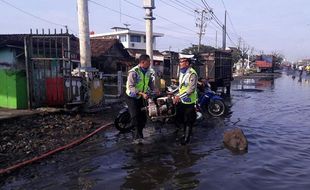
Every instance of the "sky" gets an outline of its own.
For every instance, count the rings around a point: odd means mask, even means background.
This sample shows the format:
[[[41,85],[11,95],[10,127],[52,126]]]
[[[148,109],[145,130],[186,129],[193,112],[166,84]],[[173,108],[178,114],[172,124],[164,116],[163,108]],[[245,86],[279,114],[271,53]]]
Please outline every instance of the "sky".
[[[295,61],[306,58],[310,58],[310,0],[237,0],[205,0],[220,22],[219,24],[209,14],[207,14],[208,19],[204,37],[201,44],[222,47],[222,31],[219,25],[224,24],[225,9],[228,13],[227,20],[227,29],[228,33],[227,42],[227,47],[237,46],[240,38],[242,43],[254,49],[254,53],[257,54],[262,52],[266,54],[276,52],[284,55],[287,61]],[[69,32],[78,35],[77,7],[76,0],[0,0],[0,34],[12,34],[29,33],[31,28],[34,30],[39,28],[39,31],[51,29],[53,32],[55,28],[59,31],[66,25],[69,27]],[[201,12],[205,7],[201,0],[155,0],[155,8],[153,11],[155,19],[153,22],[153,31],[164,34],[165,36],[157,39],[157,49],[164,50],[180,51],[193,45],[198,43],[198,35],[199,29],[196,25],[197,18],[201,18],[195,11]],[[89,0],[89,8],[90,30],[95,32],[96,34],[101,33],[112,32],[111,28],[117,26],[124,27],[128,25],[130,29],[135,30],[145,31],[143,0]]]

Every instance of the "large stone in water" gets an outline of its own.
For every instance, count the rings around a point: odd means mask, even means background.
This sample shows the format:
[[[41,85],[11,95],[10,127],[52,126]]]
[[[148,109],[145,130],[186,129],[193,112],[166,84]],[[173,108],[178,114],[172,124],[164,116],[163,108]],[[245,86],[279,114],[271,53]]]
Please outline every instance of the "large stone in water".
[[[237,151],[243,151],[247,150],[248,146],[248,142],[247,139],[244,134],[242,130],[238,128],[237,128],[227,131],[224,132],[224,137],[223,141],[224,143],[227,147]]]

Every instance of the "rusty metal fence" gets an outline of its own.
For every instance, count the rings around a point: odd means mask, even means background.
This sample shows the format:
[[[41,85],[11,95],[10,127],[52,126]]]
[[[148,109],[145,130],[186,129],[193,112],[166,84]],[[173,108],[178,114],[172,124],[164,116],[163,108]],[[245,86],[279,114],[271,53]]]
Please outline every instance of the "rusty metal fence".
[[[46,34],[31,34],[25,38],[25,44],[26,64],[29,98],[29,103],[31,108],[46,106],[62,106],[73,101],[82,101],[81,97],[77,98],[76,95],[80,93],[80,86],[81,80],[77,77],[72,77],[71,72],[74,66],[79,64],[77,53],[78,49],[78,42],[76,37],[67,33],[53,34]]]

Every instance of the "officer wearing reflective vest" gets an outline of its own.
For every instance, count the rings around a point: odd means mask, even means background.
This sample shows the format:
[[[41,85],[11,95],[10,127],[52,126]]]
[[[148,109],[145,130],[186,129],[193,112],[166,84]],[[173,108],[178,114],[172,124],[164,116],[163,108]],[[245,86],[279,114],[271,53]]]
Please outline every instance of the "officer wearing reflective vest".
[[[134,136],[134,140],[140,142],[143,138],[143,129],[145,126],[147,120],[146,116],[146,112],[141,109],[145,106],[144,104],[144,100],[148,99],[147,90],[154,90],[154,74],[153,70],[149,68],[150,66],[150,58],[147,54],[142,54],[139,58],[139,64],[130,70],[129,69],[126,85],[126,93],[125,100],[128,106],[131,117],[131,124],[134,126],[135,130]]]
[[[181,139],[181,144],[186,144],[190,142],[192,132],[192,128],[196,119],[195,103],[197,102],[197,85],[198,77],[196,72],[190,65],[191,60],[190,56],[182,55],[181,53],[179,60],[179,71],[180,69],[179,78],[179,92],[174,98],[174,103],[177,104],[176,120],[176,124],[177,128],[183,130],[183,135]]]

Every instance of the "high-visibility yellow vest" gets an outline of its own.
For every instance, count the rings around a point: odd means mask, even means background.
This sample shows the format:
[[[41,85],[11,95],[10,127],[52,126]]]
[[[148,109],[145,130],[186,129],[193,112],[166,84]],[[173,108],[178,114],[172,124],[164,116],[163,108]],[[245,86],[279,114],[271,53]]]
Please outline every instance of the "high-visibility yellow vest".
[[[181,98],[182,103],[187,104],[195,104],[198,99],[197,95],[197,91],[195,88],[195,91],[187,96],[188,97],[184,99],[183,97],[186,96],[186,93],[189,88],[190,76],[193,74],[197,75],[196,71],[192,68],[190,68],[185,72],[187,73],[180,73],[179,80],[179,95]]]
[[[134,72],[137,74],[137,82],[135,86],[135,87],[139,92],[143,92],[143,93],[147,92],[147,91],[149,87],[149,83],[151,75],[151,69],[147,69],[149,70],[144,74],[139,67],[139,65],[138,65],[134,67],[127,73]],[[128,81],[126,83],[126,94],[129,96],[131,96],[130,93]],[[137,95],[137,98],[140,98],[141,95]]]

